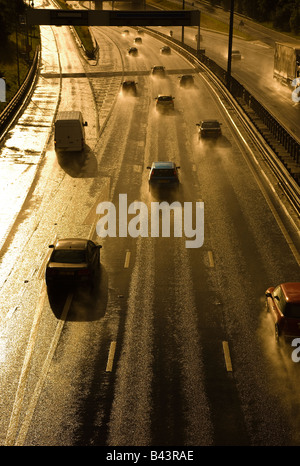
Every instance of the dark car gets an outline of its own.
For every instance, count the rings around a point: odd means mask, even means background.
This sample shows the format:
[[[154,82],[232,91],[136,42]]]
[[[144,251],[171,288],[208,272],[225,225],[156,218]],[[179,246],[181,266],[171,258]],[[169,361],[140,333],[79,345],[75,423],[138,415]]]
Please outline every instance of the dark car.
[[[141,45],[142,41],[142,38],[141,37],[137,37],[134,39],[134,43],[140,43]]]
[[[123,36],[127,36],[131,33],[128,32],[130,31],[126,29],[127,30],[123,30],[122,33]]]
[[[151,72],[152,76],[163,78],[164,78],[166,74],[165,71],[165,67],[160,65],[156,65],[152,67],[152,71]]]
[[[194,86],[194,79],[192,75],[184,75],[180,77],[180,81],[179,83],[180,87],[189,88],[195,87]]]
[[[144,30],[142,29],[138,29],[137,32],[138,35],[144,35]]]
[[[135,47],[130,47],[128,50],[128,54],[134,56],[138,56],[138,49]]]
[[[241,60],[242,57],[240,51],[236,50],[232,50],[231,57],[234,60]]]
[[[137,95],[137,91],[136,82],[131,80],[127,80],[123,82],[121,86],[123,96],[124,95],[132,95],[136,96]]]
[[[284,283],[277,286],[268,288],[265,293],[266,299],[267,311],[270,312],[274,323],[275,337],[278,343],[280,339],[289,340],[300,336],[300,282],[287,282],[289,283]]]
[[[170,55],[171,53],[171,48],[168,46],[164,46],[160,49],[160,53],[164,55]]]
[[[174,99],[176,98],[170,95],[157,95],[159,96],[155,98],[156,102],[156,110],[160,112],[161,113],[169,113],[174,111]]]
[[[100,249],[102,246],[95,244],[92,240],[77,238],[68,238],[59,240],[53,245],[48,246],[53,249],[47,264],[45,276],[47,286],[56,283],[68,283],[93,282],[93,281],[100,266]]]
[[[204,120],[197,124],[195,125],[199,127],[198,134],[198,139],[205,138],[217,138],[222,135],[221,130],[221,123],[216,120]]]
[[[169,161],[163,162],[153,162],[151,167],[146,168],[150,170],[148,179],[149,185],[149,189],[154,188],[165,188],[163,187],[172,188],[179,188],[179,181],[178,170],[180,167],[173,162]]]

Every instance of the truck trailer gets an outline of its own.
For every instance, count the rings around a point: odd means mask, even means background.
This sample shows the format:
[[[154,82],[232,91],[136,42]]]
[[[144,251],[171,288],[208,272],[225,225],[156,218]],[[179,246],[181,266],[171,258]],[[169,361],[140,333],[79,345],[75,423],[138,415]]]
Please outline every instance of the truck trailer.
[[[291,87],[295,87],[295,79],[300,77],[300,44],[285,43],[275,42],[274,61],[274,66],[273,77],[280,81],[282,83]]]

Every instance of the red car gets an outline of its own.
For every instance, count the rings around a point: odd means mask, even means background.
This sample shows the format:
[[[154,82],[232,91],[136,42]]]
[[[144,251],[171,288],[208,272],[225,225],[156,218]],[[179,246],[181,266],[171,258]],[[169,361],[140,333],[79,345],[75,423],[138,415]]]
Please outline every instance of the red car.
[[[288,340],[298,337],[300,337],[300,282],[290,282],[281,284],[276,287],[271,287],[267,289],[265,293],[267,304],[267,309],[271,314],[274,321],[275,329],[275,337],[278,342],[282,338]]]

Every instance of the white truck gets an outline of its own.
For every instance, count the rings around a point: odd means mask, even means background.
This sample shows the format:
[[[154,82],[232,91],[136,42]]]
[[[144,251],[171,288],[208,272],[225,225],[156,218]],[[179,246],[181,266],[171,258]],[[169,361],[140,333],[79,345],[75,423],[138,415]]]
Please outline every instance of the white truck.
[[[54,147],[57,152],[68,152],[73,151],[75,152],[83,150],[85,145],[85,127],[88,123],[83,121],[82,113],[79,111],[62,111],[57,113],[57,117],[55,122],[54,141]]]
[[[275,42],[274,60],[274,64],[273,77],[275,78],[284,84],[292,87],[296,85],[296,81],[300,76],[300,44],[285,43]]]

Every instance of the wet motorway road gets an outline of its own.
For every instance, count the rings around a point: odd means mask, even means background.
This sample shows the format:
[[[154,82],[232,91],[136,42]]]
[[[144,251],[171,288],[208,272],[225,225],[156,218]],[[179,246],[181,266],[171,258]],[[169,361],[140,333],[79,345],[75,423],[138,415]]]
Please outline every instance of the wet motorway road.
[[[272,326],[265,311],[263,293],[268,286],[285,281],[299,280],[299,245],[293,222],[260,172],[260,167],[267,169],[229,108],[219,100],[206,78],[175,52],[168,56],[160,56],[161,42],[144,35],[139,57],[128,57],[127,50],[137,34],[130,28],[130,36],[122,36],[122,28],[92,28],[101,50],[99,62],[88,64],[81,58],[69,29],[44,27],[42,33],[44,42],[42,70],[34,99],[45,85],[39,105],[44,119],[28,134],[38,158],[20,160],[23,169],[32,170],[33,185],[13,229],[1,249],[1,348],[1,445],[73,445],[299,445],[299,366],[290,359],[291,348],[276,348]],[[120,194],[127,194],[128,203],[141,200],[149,209],[154,197],[149,193],[146,168],[152,161],[166,158],[180,164],[181,190],[174,199],[180,202],[204,202],[204,245],[198,248],[186,248],[186,237],[98,237],[96,206],[103,201],[112,201],[117,208]],[[100,280],[93,291],[84,288],[47,291],[44,281],[44,269],[49,246],[55,238],[69,236],[88,237],[102,244]],[[51,129],[51,117],[59,109],[80,109],[88,122],[86,151],[82,156],[57,157],[53,149],[53,134],[48,140],[43,128]],[[198,142],[195,123],[204,118],[218,118],[222,123],[223,136],[217,144]],[[153,98],[160,92],[175,95],[174,115],[157,115]],[[138,83],[138,97],[125,99],[120,93],[120,81],[131,75]],[[178,88],[178,76],[189,69],[195,76],[195,88],[189,91]],[[164,64],[168,72],[165,80],[155,80],[148,74],[153,64]],[[2,154],[21,129],[17,126],[8,134]],[[8,181],[18,186],[24,179],[15,172]],[[39,154],[43,135],[46,146],[45,154]],[[15,139],[14,147],[24,148],[23,141]],[[52,104],[42,109],[50,95]],[[38,114],[32,109],[30,119]]]
[[[245,40],[234,36],[233,40],[232,49],[240,51],[241,55],[241,60],[232,60],[231,67],[232,76],[239,82],[291,133],[296,140],[299,140],[299,127],[300,105],[293,101],[291,89],[286,86],[282,85],[275,79],[273,79],[274,53],[275,41],[284,42],[292,42],[289,37],[283,35],[273,39],[272,33],[268,34],[267,28],[261,40],[256,40],[257,30],[249,31],[253,40]],[[201,38],[200,47],[205,49],[205,54],[225,70],[227,70],[228,45],[228,38],[226,34],[217,34],[209,30],[201,29]],[[196,48],[195,32],[196,28],[185,28],[184,38],[184,42],[191,47]],[[175,27],[172,36],[180,41],[182,36],[181,27]],[[158,28],[158,30],[168,34],[170,28]],[[300,41],[296,41],[300,45]]]
[[[291,89],[279,83],[273,76],[275,42],[291,43],[300,45],[300,41],[287,34],[273,30],[238,14],[235,6],[234,21],[234,30],[245,34],[246,40],[233,34],[232,50],[238,50],[241,54],[241,60],[232,60],[231,67],[232,76],[239,82],[292,134],[295,139],[299,141],[299,123],[300,105],[292,99]],[[202,27],[203,23],[200,18],[200,28],[201,36],[200,47],[205,49],[206,55],[213,60],[225,70],[227,70],[228,48],[228,34],[218,33]],[[203,13],[219,21],[229,27],[229,20],[230,12],[218,7],[212,9],[204,2],[194,2],[196,7]],[[185,27],[184,32],[184,43],[196,49],[195,36],[198,28]],[[172,27],[173,37],[182,41],[182,27]],[[157,28],[168,35],[171,28]],[[240,24],[242,19],[244,24]]]

